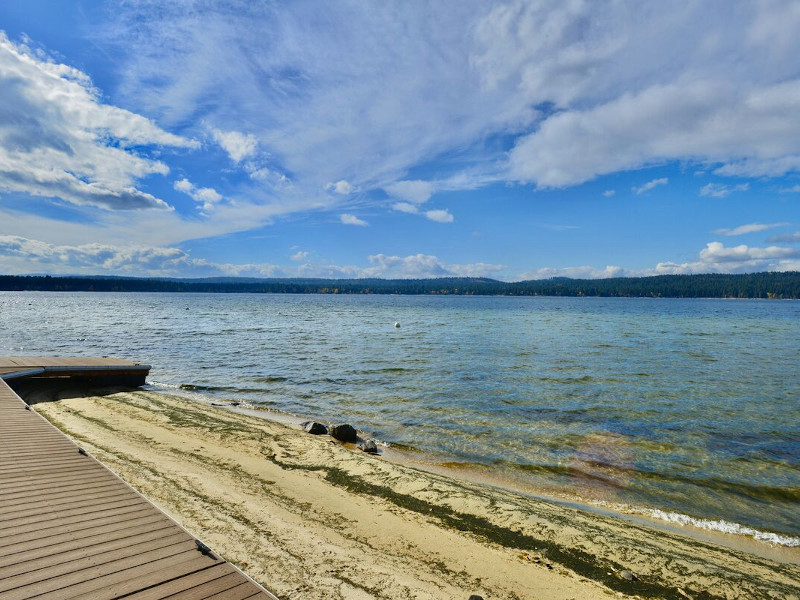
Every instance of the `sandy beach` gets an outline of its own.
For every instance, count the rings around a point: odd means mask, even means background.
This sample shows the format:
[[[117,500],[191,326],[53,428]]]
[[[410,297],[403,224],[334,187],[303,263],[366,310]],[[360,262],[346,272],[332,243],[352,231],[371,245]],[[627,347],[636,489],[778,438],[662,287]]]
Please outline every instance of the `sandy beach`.
[[[104,391],[31,387],[20,391],[49,420],[199,538],[281,598],[402,599],[464,599],[475,593],[487,599],[575,600],[616,597],[672,598],[800,598],[800,568],[793,560],[774,560],[683,534],[624,519],[426,471],[363,453],[326,436],[310,436],[296,427],[149,391]]]

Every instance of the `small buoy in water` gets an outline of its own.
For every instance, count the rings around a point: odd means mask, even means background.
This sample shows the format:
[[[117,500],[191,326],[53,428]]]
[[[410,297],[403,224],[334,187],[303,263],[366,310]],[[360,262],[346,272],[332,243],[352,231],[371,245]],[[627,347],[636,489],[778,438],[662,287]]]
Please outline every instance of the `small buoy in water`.
[[[400,328],[400,324],[399,322],[395,322],[394,325],[395,328]]]

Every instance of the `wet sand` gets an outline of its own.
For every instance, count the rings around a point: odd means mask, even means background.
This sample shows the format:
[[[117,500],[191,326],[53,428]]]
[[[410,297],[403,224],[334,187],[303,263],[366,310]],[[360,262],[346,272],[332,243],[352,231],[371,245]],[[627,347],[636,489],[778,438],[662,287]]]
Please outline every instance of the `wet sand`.
[[[281,598],[467,599],[473,593],[488,599],[575,600],[618,597],[672,598],[800,598],[800,567],[634,521],[532,497],[370,456],[324,436],[311,436],[292,426],[201,404],[179,397],[147,391],[91,392],[83,389],[28,388],[20,391],[48,419],[188,529]]]

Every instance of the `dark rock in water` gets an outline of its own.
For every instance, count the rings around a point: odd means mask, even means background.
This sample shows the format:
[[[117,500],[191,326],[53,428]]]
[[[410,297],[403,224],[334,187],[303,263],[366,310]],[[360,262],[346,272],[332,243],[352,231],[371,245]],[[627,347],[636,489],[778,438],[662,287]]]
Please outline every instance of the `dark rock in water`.
[[[241,406],[240,405],[241,403],[237,401],[235,401],[230,403],[230,406],[235,407]]]
[[[364,440],[357,442],[357,447],[364,452],[372,454],[378,454],[378,449],[375,440],[370,440],[362,441]]]
[[[323,435],[328,433],[328,430],[326,426],[320,423],[312,421],[308,421],[301,424],[301,427],[307,432],[313,435]]]
[[[355,428],[348,424],[338,424],[330,427],[329,432],[332,437],[340,441],[347,442],[357,442],[357,433]]]

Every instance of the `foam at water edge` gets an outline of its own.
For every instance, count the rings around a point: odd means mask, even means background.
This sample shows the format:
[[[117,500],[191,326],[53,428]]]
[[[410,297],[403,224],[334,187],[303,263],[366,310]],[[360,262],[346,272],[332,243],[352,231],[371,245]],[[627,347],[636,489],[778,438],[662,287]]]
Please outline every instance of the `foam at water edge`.
[[[800,547],[800,538],[769,532],[762,531],[742,525],[722,520],[712,520],[697,518],[679,513],[669,512],[658,509],[635,509],[628,512],[637,512],[643,515],[664,521],[684,526],[688,525],[708,530],[717,531],[731,534],[748,536],[763,542],[790,547]]]

